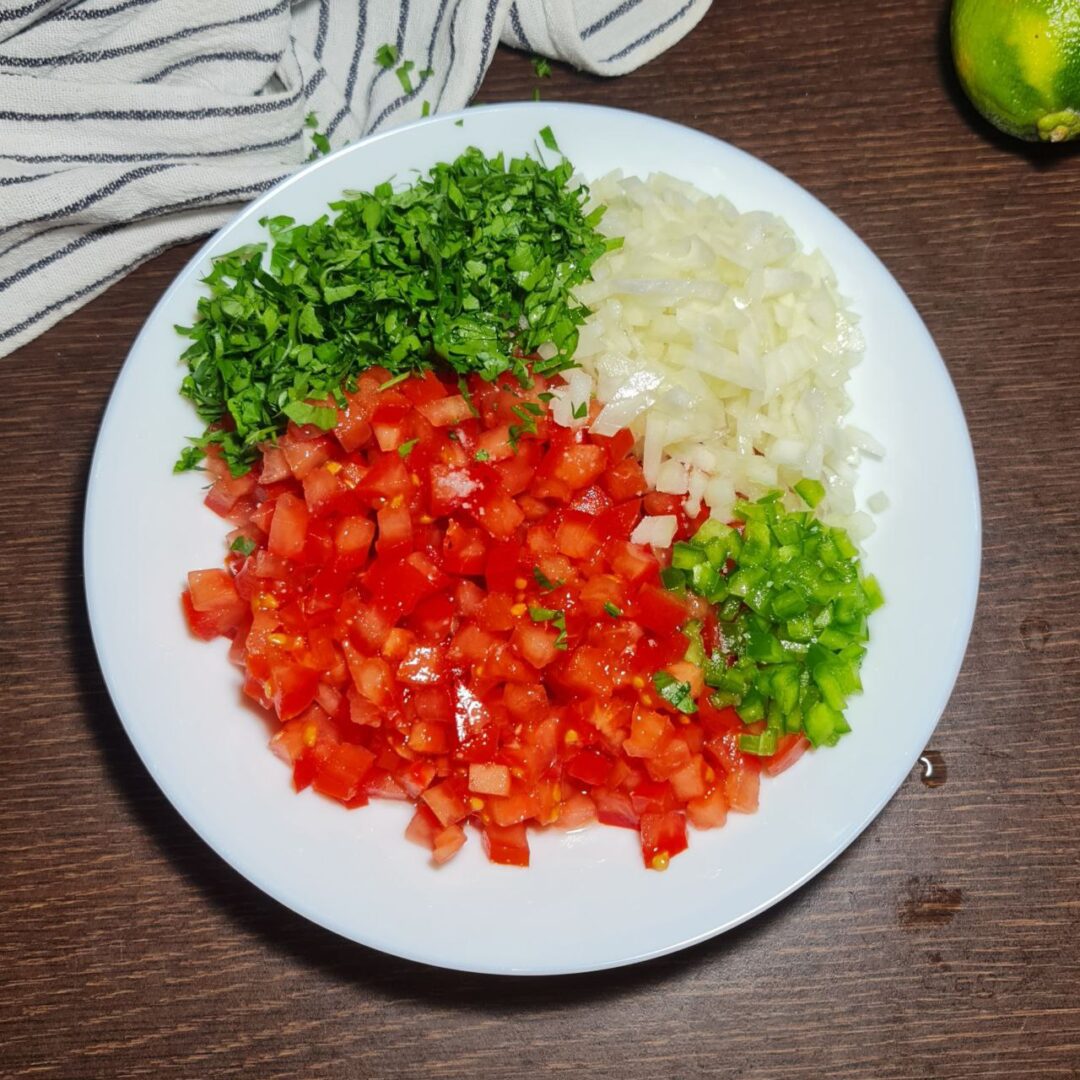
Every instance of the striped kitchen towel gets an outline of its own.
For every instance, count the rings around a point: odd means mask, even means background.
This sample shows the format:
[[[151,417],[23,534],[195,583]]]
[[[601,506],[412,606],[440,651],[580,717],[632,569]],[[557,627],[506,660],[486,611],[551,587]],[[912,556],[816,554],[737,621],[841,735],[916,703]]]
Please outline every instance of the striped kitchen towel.
[[[499,41],[606,76],[629,72],[678,40],[702,18],[711,0],[207,0],[0,0],[0,357],[31,339],[156,252],[216,229],[241,204],[297,169],[324,138],[334,147],[423,114],[462,108],[476,93]]]

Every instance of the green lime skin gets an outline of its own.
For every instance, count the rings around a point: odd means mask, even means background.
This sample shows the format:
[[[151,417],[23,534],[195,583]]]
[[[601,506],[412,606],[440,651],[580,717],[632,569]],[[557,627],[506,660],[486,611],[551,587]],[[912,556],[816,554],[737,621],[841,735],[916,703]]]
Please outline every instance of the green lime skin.
[[[1029,141],[1061,142],[1080,137],[1080,0],[954,0],[951,15],[951,34],[954,63],[963,88],[979,112],[1002,131]]]

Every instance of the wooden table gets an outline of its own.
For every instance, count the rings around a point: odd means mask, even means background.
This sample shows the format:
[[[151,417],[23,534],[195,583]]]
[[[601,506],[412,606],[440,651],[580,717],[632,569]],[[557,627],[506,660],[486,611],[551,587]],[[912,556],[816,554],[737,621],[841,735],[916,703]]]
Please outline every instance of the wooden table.
[[[239,877],[198,840],[154,786],[125,737],[102,684],[86,625],[80,552],[84,491],[94,438],[110,388],[140,323],[194,247],[169,251],[0,365],[2,459],[15,469],[15,491],[0,526],[0,1075],[14,1077],[524,1077],[540,1074],[617,1077],[879,1078],[1080,1076],[1080,514],[1080,331],[1080,157],[1028,148],[998,138],[964,106],[949,70],[942,0],[759,0],[751,5],[719,0],[698,30],[655,64],[615,82],[560,69],[538,85],[527,57],[501,50],[481,92],[481,101],[528,98],[537,84],[547,99],[618,104],[698,127],[765,159],[821,198],[877,251],[913,299],[939,344],[966,410],[980,470],[985,528],[983,590],[966,664],[932,743],[949,770],[946,784],[929,787],[915,771],[879,818],[828,871],[769,913],[707,945],[633,968],[594,976],[512,981],[427,969],[344,942],[285,910]]]

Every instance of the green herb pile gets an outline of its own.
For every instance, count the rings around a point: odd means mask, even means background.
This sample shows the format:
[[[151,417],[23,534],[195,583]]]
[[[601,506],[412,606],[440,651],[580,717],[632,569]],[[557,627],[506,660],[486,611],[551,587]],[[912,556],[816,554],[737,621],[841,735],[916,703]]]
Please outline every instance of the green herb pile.
[[[218,258],[205,281],[210,293],[199,300],[197,322],[177,330],[193,341],[182,356],[189,369],[180,392],[192,400],[208,431],[181,455],[177,469],[196,467],[209,443],[219,443],[234,475],[245,473],[257,455],[256,445],[280,433],[288,419],[331,428],[336,418],[329,399],[342,403],[341,389],[366,368],[377,364],[402,377],[436,365],[491,380],[508,371],[525,378],[526,360],[545,344],[555,347],[552,357],[532,364],[545,375],[569,367],[587,310],[572,298],[571,289],[589,278],[593,261],[617,243],[596,232],[603,208],[584,214],[587,188],[571,185],[572,166],[564,158],[551,167],[538,158],[488,158],[472,147],[451,163],[441,163],[403,190],[384,182],[370,192],[348,194],[329,208],[335,213],[304,225],[284,216],[263,220],[271,239],[270,259],[264,267],[265,245],[251,245]],[[540,134],[547,149],[559,151],[547,127]]]
[[[741,530],[710,519],[689,542],[675,544],[662,580],[668,587],[693,591],[715,605],[723,642],[716,656],[705,656],[699,624],[691,624],[684,630],[691,642],[686,658],[702,666],[714,706],[733,706],[745,724],[766,720],[765,731],[739,735],[741,750],[765,756],[775,753],[780,734],[803,732],[815,746],[835,744],[850,728],[844,715],[848,697],[862,689],[859,672],[868,638],[867,616],[884,602],[875,578],[863,576],[856,548],[844,530],[823,525],[811,509],[825,493],[818,482],[803,480],[795,488],[811,508],[805,511],[786,511],[776,491],[754,502],[737,502],[734,516],[745,524]],[[657,690],[679,709],[694,711],[686,684],[672,681]]]

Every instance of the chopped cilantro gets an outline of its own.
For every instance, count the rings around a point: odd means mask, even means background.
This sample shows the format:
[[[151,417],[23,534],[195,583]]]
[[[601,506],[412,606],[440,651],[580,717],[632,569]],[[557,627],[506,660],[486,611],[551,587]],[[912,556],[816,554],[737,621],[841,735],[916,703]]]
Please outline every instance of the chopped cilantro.
[[[621,609],[611,602],[605,602],[604,607],[605,612],[613,618],[619,618],[622,614]]]
[[[581,419],[588,415],[588,401],[583,401],[578,405],[573,407],[572,412],[572,417],[575,419]]]
[[[330,207],[331,213],[305,225],[283,215],[263,220],[269,243],[249,245],[215,259],[193,325],[177,329],[191,341],[182,357],[188,368],[180,393],[191,399],[234,474],[243,475],[257,456],[256,445],[279,434],[287,419],[328,425],[329,406],[310,405],[338,394],[343,383],[377,363],[392,373],[384,388],[435,365],[491,381],[507,370],[522,379],[541,344],[555,346],[550,359],[532,363],[539,374],[550,375],[569,367],[587,309],[573,298],[572,289],[589,278],[593,261],[615,244],[596,232],[599,212],[583,213],[587,189],[571,181],[573,166],[564,160],[551,167],[533,157],[509,160],[470,148],[451,163],[440,163],[405,189],[382,183],[369,192],[348,192]],[[546,146],[555,145],[549,128],[540,134]],[[516,436],[536,427],[525,421]]]
[[[471,413],[474,418],[479,418],[480,414],[474,403],[465,378],[464,376],[459,376],[458,381],[459,392],[465,401]]]
[[[389,69],[393,67],[398,58],[398,50],[394,44],[384,44],[376,50],[376,61],[383,69]]]
[[[257,546],[251,538],[245,535],[239,535],[233,542],[230,547],[233,552],[236,552],[244,556],[248,556],[254,552]]]
[[[431,110],[430,103],[427,99],[422,102],[421,117],[429,117]]]
[[[474,453],[474,458],[476,461],[483,462],[490,460],[490,453],[485,449],[479,449]]]
[[[564,611],[535,606],[530,606],[528,610],[533,622],[549,622],[558,632],[554,645],[556,649],[567,650],[567,634],[565,616]]]
[[[525,434],[536,435],[538,431],[536,420],[536,416],[542,415],[542,410],[535,403],[527,402],[520,405],[511,406],[511,410],[523,423],[509,425],[508,436],[511,447],[516,450],[520,437]]]
[[[460,118],[454,122],[455,126],[459,127],[463,127],[464,122],[463,118]]]
[[[692,714],[697,712],[697,707],[692,697],[690,684],[677,680],[671,675],[663,670],[653,675],[653,682],[659,695],[672,706],[683,713]]]
[[[539,133],[542,140],[546,148],[554,152],[560,153],[558,146],[550,126],[545,126]]]
[[[399,445],[397,449],[399,455],[403,458],[407,457],[412,451],[419,440],[414,438]]]
[[[428,67],[423,69],[418,72],[418,77],[423,80],[427,79],[434,75],[434,70],[430,67]]]
[[[557,616],[551,623],[559,632],[554,643],[555,648],[566,651],[568,644],[568,638],[565,617],[565,613],[560,611]]]
[[[532,94],[532,99],[538,102],[541,100],[541,96],[540,92],[539,87],[534,87]]]
[[[536,55],[532,57],[532,65],[535,75],[539,78],[550,78],[552,71],[550,61],[545,57]]]
[[[405,93],[408,94],[412,93],[413,88],[409,73],[414,69],[415,65],[413,61],[406,60],[397,68],[395,73],[399,80]]]
[[[399,384],[409,377],[413,373],[409,372],[403,372],[393,376],[379,385],[376,392],[382,392],[391,388]]]
[[[337,412],[335,408],[323,405],[314,405],[304,401],[291,401],[283,407],[282,412],[290,419],[300,425],[311,424],[325,431],[333,429],[337,422]]]
[[[309,112],[305,118],[304,125],[310,131],[313,148],[308,157],[309,161],[331,152],[331,147],[326,135],[316,130],[318,126],[318,120],[315,112]]]
[[[197,443],[183,449],[173,468],[174,473],[189,471],[199,468],[201,463],[205,456],[205,448]]]
[[[553,582],[541,571],[539,567],[534,567],[533,572],[534,578],[541,589],[550,591],[558,587],[562,582]]]

